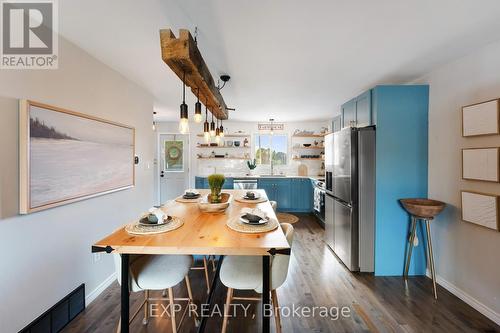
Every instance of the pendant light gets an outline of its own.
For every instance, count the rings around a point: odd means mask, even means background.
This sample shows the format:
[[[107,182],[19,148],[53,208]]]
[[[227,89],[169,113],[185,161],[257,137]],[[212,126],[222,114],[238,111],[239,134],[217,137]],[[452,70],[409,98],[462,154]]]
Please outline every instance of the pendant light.
[[[157,113],[156,111],[153,111],[153,115],[152,128],[153,131],[156,131],[156,122],[154,118]]]
[[[180,106],[180,116],[179,127],[179,131],[181,134],[185,134],[189,132],[188,113],[188,106],[185,102],[185,73],[184,71],[183,78],[183,101],[181,105]]]
[[[195,104],[195,108],[194,121],[197,123],[201,123],[202,119],[202,108],[201,104],[199,100],[199,88],[197,88],[197,101]]]
[[[213,112],[212,115],[212,120],[210,124],[210,136],[213,137],[215,136],[215,123],[213,119]]]
[[[224,137],[224,129],[222,125],[222,118],[221,120],[221,124],[219,128],[219,133],[220,137]]]
[[[217,126],[215,128],[215,143],[216,141],[218,145],[220,142],[220,136],[219,123],[219,119],[217,119]]]
[[[215,140],[218,145],[220,142],[220,131],[218,125],[218,120],[217,118],[217,122],[215,134]]]
[[[207,111],[207,102],[206,100],[205,106],[205,110],[206,116],[205,114],[204,131],[204,135],[205,143],[209,143],[210,139],[210,135],[209,130],[210,129],[208,120]]]

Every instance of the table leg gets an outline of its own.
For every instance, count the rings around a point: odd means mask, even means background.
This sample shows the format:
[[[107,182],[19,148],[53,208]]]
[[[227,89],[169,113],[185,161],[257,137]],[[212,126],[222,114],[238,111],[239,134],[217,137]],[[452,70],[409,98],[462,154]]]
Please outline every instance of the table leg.
[[[270,256],[263,256],[263,279],[262,302],[262,333],[270,333],[270,316],[266,315],[270,309],[271,304],[270,303]]]
[[[221,267],[224,256],[220,255],[219,258],[217,265],[216,271],[212,280],[212,282],[210,288],[209,293],[205,302],[205,304],[209,304],[209,308],[211,312],[211,310],[213,301],[213,295],[215,291],[219,277]],[[197,331],[199,333],[204,332],[206,325],[207,317],[205,316],[201,316],[201,321]]]
[[[121,254],[121,333],[129,333],[129,254]]]

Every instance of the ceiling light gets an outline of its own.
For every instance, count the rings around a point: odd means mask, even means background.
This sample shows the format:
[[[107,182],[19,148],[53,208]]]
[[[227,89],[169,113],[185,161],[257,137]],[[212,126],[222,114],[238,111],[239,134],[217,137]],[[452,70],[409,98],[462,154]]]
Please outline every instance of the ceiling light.
[[[219,133],[220,137],[224,137],[224,129],[222,125],[222,118],[221,120],[221,124],[219,128]]]
[[[195,108],[194,121],[197,123],[201,123],[202,119],[202,108],[201,104],[199,100],[199,87],[197,90],[197,101],[195,104]]]
[[[188,106],[185,102],[185,74],[184,72],[183,79],[183,101],[181,105],[180,106],[180,116],[179,127],[179,131],[181,134],[185,134],[189,132],[188,111]]]
[[[208,143],[210,140],[210,133],[209,131],[210,129],[208,121],[207,110],[207,105],[206,107],[207,101],[205,104],[205,110],[206,116],[205,114],[204,131],[204,135],[205,143]]]
[[[215,123],[213,119],[213,112],[212,115],[212,120],[210,124],[210,136],[213,137],[215,136]]]

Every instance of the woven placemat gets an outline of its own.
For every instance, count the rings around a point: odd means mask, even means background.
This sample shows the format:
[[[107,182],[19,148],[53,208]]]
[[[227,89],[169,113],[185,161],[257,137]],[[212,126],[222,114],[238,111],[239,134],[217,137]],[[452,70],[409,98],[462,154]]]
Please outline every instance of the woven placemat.
[[[193,199],[186,199],[181,196],[180,196],[176,198],[175,201],[181,203],[196,203],[200,201],[201,200],[201,196]]]
[[[157,225],[149,226],[143,225],[136,223],[125,225],[125,229],[129,234],[142,235],[158,234],[174,230],[180,228],[184,224],[183,220],[177,217],[172,217],[171,221],[161,225]]]
[[[229,228],[235,231],[243,233],[262,233],[271,231],[277,228],[279,224],[277,220],[271,218],[269,222],[263,225],[252,225],[241,222],[237,216],[236,218],[230,219],[226,224]]]
[[[267,198],[263,197],[261,197],[257,199],[251,200],[245,199],[242,197],[235,197],[235,199],[233,200],[244,203],[249,203],[253,204],[262,203],[268,201]]]

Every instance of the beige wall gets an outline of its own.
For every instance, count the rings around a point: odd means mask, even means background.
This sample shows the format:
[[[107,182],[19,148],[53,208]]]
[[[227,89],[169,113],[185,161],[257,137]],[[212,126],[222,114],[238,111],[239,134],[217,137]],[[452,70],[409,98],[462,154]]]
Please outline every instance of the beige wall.
[[[90,250],[92,243],[153,205],[153,173],[154,137],[151,128],[153,98],[142,89],[119,74],[68,42],[60,39],[60,68],[56,70],[0,70],[0,281],[0,320],[2,332],[15,332],[21,329],[81,283],[86,283],[87,297],[114,272],[113,262],[108,255],[103,254],[100,261],[94,263]],[[134,188],[23,216],[17,215],[18,207],[18,98],[26,98],[130,125],[136,127],[136,150],[142,161],[136,168],[136,184]]]
[[[451,289],[493,319],[500,323],[500,233],[461,221],[460,200],[460,190],[472,190],[500,195],[500,184],[461,180],[461,148],[472,147],[487,147],[500,146],[500,136],[469,138],[461,138],[461,106],[500,97],[500,42],[474,52],[466,57],[435,70],[420,81],[430,83],[429,142],[429,197],[447,202],[449,207],[432,224],[437,270],[441,283]]]

